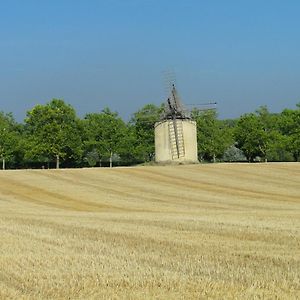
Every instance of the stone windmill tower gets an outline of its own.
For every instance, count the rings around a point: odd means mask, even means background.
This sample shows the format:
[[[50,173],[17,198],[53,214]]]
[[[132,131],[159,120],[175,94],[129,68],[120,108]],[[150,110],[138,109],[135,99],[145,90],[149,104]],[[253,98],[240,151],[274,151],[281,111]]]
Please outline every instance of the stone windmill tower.
[[[184,109],[174,84],[172,84],[170,95],[165,106],[163,115],[160,121],[155,124],[155,161],[158,163],[198,163],[197,144],[197,135],[196,122],[191,120],[189,113]]]

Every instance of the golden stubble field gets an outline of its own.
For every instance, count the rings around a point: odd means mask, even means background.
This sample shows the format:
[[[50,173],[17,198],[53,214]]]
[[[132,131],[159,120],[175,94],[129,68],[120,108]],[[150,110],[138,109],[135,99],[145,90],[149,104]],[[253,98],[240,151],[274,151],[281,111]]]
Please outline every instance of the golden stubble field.
[[[263,164],[218,164],[162,167],[136,167],[132,168],[0,171],[0,299],[300,299],[300,163],[267,163]]]

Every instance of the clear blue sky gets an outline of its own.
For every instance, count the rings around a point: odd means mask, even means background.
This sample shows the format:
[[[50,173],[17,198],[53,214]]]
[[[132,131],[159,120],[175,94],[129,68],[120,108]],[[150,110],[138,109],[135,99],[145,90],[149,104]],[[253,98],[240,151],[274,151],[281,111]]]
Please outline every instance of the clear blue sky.
[[[218,110],[221,118],[237,117],[243,113],[253,111],[262,105],[267,105],[272,112],[280,112],[284,107],[293,108],[300,100],[300,1],[252,0],[205,0],[34,0],[0,0],[0,111],[13,112],[18,121],[22,121],[26,111],[39,103],[45,103],[54,98],[62,98],[73,106],[81,117],[88,112],[96,112],[108,106],[126,119],[134,112],[147,103],[161,104],[165,97],[163,71],[171,69],[175,71],[180,94],[184,103],[200,103],[213,100],[218,102]]]

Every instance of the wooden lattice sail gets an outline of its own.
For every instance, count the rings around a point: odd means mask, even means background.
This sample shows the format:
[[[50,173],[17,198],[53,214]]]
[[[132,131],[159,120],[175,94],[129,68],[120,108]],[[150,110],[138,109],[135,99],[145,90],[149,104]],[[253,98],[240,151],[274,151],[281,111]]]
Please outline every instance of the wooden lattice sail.
[[[155,138],[156,162],[172,163],[174,162],[193,163],[198,162],[197,155],[196,123],[190,119],[190,115],[181,102],[179,95],[174,85],[173,84],[169,96],[166,102],[164,112],[162,116],[161,121],[155,124]]]

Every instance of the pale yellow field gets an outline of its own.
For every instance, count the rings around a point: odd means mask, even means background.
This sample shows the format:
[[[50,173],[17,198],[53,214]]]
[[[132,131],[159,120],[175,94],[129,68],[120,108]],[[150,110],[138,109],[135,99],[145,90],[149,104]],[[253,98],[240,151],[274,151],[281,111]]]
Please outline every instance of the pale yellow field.
[[[147,167],[100,169],[0,171],[0,299],[300,299],[300,163],[263,164],[219,164],[161,167]]]

